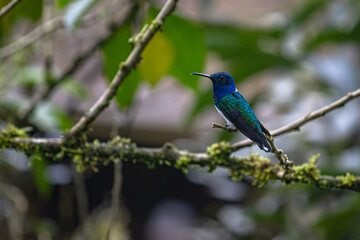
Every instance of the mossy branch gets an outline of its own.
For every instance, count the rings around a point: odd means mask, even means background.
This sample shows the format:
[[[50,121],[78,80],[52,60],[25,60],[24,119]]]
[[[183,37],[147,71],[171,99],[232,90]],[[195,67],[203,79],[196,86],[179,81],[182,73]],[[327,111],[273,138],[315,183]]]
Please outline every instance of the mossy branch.
[[[36,93],[26,106],[19,111],[18,116],[18,121],[23,123],[27,121],[37,106],[39,104],[50,96],[53,91],[62,83],[63,83],[81,67],[85,61],[89,59],[98,49],[104,45],[117,30],[123,26],[135,10],[136,8],[136,4],[130,4],[125,10],[123,14],[119,17],[111,20],[107,24],[107,30],[104,35],[99,37],[92,45],[85,50],[78,53],[73,59],[73,60],[58,78],[52,81],[45,84]]]
[[[136,163],[140,162],[146,164],[149,168],[153,168],[159,165],[166,165],[180,169],[185,172],[192,167],[206,167],[210,172],[219,167],[227,168],[231,176],[234,180],[239,180],[246,176],[251,176],[254,180],[254,184],[260,186],[266,184],[270,181],[280,181],[285,184],[300,183],[313,185],[321,189],[346,189],[360,192],[360,177],[348,173],[345,175],[336,177],[323,175],[316,165],[319,156],[315,155],[307,163],[297,166],[293,166],[292,170],[288,175],[278,163],[275,163],[266,158],[253,154],[246,158],[240,158],[232,157],[231,154],[237,150],[233,146],[226,142],[215,143],[209,147],[205,153],[194,153],[179,149],[168,143],[161,148],[148,148],[138,147],[128,139],[117,137],[107,142],[100,142],[96,140],[92,142],[86,142],[81,148],[76,145],[72,146],[68,144],[65,147],[61,139],[44,139],[30,138],[26,137],[26,131],[9,126],[1,131],[0,136],[0,148],[13,148],[26,154],[32,157],[34,162],[37,159],[72,159],[77,165],[77,170],[82,171],[88,169],[96,171],[100,165],[105,165],[113,161],[121,160]]]
[[[173,12],[177,3],[177,0],[168,0],[162,8],[157,17],[153,20],[151,24],[139,33],[141,34],[137,36],[137,40],[133,49],[126,60],[120,64],[119,69],[115,76],[104,92],[96,102],[87,110],[76,124],[66,133],[64,137],[65,141],[80,134],[86,130],[87,128],[98,116],[110,103],[110,102],[114,97],[119,87],[128,75],[137,65],[141,59],[141,55],[143,51],[155,34],[161,27],[166,18]]]

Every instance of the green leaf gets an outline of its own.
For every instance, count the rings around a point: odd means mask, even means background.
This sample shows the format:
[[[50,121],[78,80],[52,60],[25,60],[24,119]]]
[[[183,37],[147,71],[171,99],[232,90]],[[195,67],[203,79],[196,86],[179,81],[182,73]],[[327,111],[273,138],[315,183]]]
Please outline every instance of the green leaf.
[[[63,90],[69,93],[73,96],[81,100],[87,99],[86,98],[88,94],[87,89],[83,84],[79,82],[74,79],[68,79],[62,83],[61,86],[62,90]]]
[[[126,108],[130,106],[131,106],[132,102],[138,86],[140,82],[140,72],[137,70],[133,70],[127,78],[121,85],[118,90],[115,98],[119,108],[122,109]]]
[[[45,197],[49,197],[52,189],[51,185],[46,178],[45,173],[45,171],[47,164],[44,160],[42,160],[40,156],[34,155],[33,154],[31,165],[32,163],[33,175],[35,184],[40,194]]]
[[[55,124],[57,128],[61,129],[63,131],[69,130],[73,126],[73,122],[69,115],[61,109],[59,108],[53,108],[50,114],[51,114],[54,119]]]
[[[149,82],[153,86],[165,75],[169,73],[174,61],[174,48],[173,46],[166,36],[158,32],[153,38],[149,44],[145,49],[143,53],[143,59],[139,68],[141,72],[143,79]]]
[[[349,195],[342,200],[342,202],[337,203],[337,211],[328,211],[322,215],[316,225],[315,224],[316,229],[321,230],[322,235],[323,239],[335,240],[340,239],[357,239],[360,233],[360,229],[352,225],[360,221],[359,215],[360,209],[360,197],[357,195]]]
[[[39,84],[44,82],[44,76],[42,67],[38,66],[26,66],[22,68],[20,68],[18,69],[15,75],[14,80],[18,83],[22,85],[25,85],[29,87],[32,87]]]
[[[43,0],[28,0],[26,1],[22,1],[17,4],[11,11],[0,19],[0,39],[1,39],[9,32],[11,32],[11,30],[16,21],[24,18],[29,19],[35,22],[41,19],[43,8]],[[0,6],[6,6],[10,1],[8,0],[0,0]]]
[[[43,103],[39,104],[31,118],[30,117],[30,122],[32,123],[40,129],[45,131],[62,130],[66,130],[71,128],[73,123],[70,117],[60,108],[56,106],[51,103],[47,102],[48,103]]]
[[[67,29],[73,30],[78,26],[81,21],[83,17],[98,1],[99,0],[77,0],[69,5],[68,6],[64,16],[64,23]]]
[[[172,43],[173,46],[176,46],[175,51],[175,60],[170,73],[177,78],[182,84],[195,90],[198,90],[198,78],[190,77],[189,74],[193,72],[200,72],[203,70],[205,62],[207,49],[205,43],[205,32],[203,27],[195,23],[180,17],[173,15],[169,17],[164,26],[164,33]]]
[[[56,4],[57,7],[59,8],[63,8],[71,2],[75,1],[73,0],[58,0]]]
[[[322,0],[316,0],[314,1],[310,1],[306,3],[302,7],[298,8],[295,9],[295,13],[294,14],[289,22],[289,24],[293,25],[296,24],[301,23],[304,21],[305,21],[311,17],[311,15],[324,9],[328,3],[328,1]]]
[[[131,29],[129,23],[115,33],[104,45],[102,49],[104,56],[104,70],[105,74],[109,81],[111,81],[119,69],[119,64],[126,59],[131,50],[129,45],[128,40],[131,36]],[[130,74],[121,85],[117,93],[116,98],[117,105],[121,108],[125,108],[130,106],[138,85],[139,85],[141,73],[137,70],[133,70]]]
[[[272,34],[273,32],[266,30],[257,30],[238,28],[233,26],[223,25],[209,25],[206,27],[207,33],[207,44],[209,49],[219,54],[219,56],[228,62],[230,67],[229,71],[234,78],[235,82],[242,81],[244,78],[263,70],[273,67],[286,66],[292,63],[282,57],[280,53],[268,53],[262,50],[259,43],[266,37]]]
[[[43,0],[32,0],[30,1],[22,1],[11,11],[14,11],[14,15],[16,15],[30,19],[34,21],[36,21],[40,19],[42,15],[43,5]]]

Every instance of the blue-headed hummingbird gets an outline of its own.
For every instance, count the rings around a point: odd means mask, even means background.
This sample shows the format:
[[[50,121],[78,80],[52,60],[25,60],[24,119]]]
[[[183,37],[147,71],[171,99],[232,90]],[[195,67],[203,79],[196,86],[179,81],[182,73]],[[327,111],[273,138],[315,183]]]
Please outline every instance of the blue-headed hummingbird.
[[[226,120],[227,124],[226,125],[228,129],[235,127],[246,136],[257,144],[259,148],[267,152],[268,152],[272,149],[266,139],[264,134],[271,136],[269,132],[260,122],[249,105],[244,98],[238,91],[235,86],[234,80],[230,74],[225,72],[220,72],[209,75],[201,73],[192,73],[193,75],[197,75],[209,78],[212,82],[213,86],[213,99],[216,109],[222,117]]]

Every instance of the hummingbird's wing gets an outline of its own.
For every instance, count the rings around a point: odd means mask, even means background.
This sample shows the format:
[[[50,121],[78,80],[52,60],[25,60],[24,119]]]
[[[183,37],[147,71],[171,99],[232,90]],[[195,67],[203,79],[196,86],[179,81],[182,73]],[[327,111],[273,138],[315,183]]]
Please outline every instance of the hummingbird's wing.
[[[267,136],[271,137],[271,136],[270,132],[266,129],[260,121],[259,122],[260,126],[262,130]]]
[[[217,108],[218,107],[229,121],[233,123],[236,127],[241,132],[250,139],[258,144],[260,148],[268,152],[271,148],[263,135],[263,130],[267,134],[269,133],[261,124],[248,104],[242,96],[236,91],[233,94],[226,96],[226,103],[222,104],[218,104]]]
[[[268,152],[269,150],[270,152],[271,148],[266,140],[264,136],[257,128],[253,128],[250,124],[246,122],[240,112],[240,111],[235,110],[230,113],[228,117],[231,122],[246,136],[250,139],[258,144],[260,148]]]

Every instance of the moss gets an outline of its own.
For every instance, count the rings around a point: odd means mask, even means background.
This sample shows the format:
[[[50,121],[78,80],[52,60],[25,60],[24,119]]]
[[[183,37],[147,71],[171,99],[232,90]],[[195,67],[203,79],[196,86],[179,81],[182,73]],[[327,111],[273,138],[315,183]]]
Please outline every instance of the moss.
[[[212,145],[207,148],[207,155],[209,155],[210,159],[210,164],[208,164],[209,168],[209,172],[211,172],[215,170],[217,166],[224,166],[229,159],[231,154],[234,150],[234,148],[227,142],[222,141],[222,142],[212,144]]]
[[[152,28],[152,33],[155,33],[160,26],[161,28],[162,23],[163,22],[161,22],[156,19],[155,19],[151,22]]]
[[[7,126],[0,130],[0,148],[3,149],[7,148],[12,147],[16,148],[17,150],[24,151],[24,152],[27,151],[28,145],[24,143],[25,144],[20,144],[14,145],[13,142],[13,138],[18,137],[28,137],[27,132],[30,131],[30,128],[18,128],[11,124],[8,124]]]
[[[32,154],[30,159],[29,166],[33,166],[35,161],[43,161],[43,155],[39,153],[35,153],[33,154]]]
[[[4,128],[2,129],[0,135],[4,137],[12,138],[17,137],[28,137],[28,135],[27,133],[32,129],[30,128],[18,128],[11,124],[9,124]]]
[[[258,154],[251,153],[248,158],[230,158],[230,164],[229,171],[231,176],[233,180],[242,180],[243,176],[252,176],[254,179],[253,184],[260,187],[266,184],[270,181],[274,181],[279,179],[278,174],[281,168],[280,165],[271,162],[270,159],[262,157]]]
[[[316,164],[320,155],[321,154],[318,154],[314,155],[310,158],[308,163],[305,163],[299,166],[295,166],[293,167],[294,171],[294,177],[299,181],[305,183],[311,183],[315,181],[318,181],[321,173],[322,172],[318,169],[317,168]]]
[[[149,24],[145,24],[141,30],[138,34],[136,34],[129,39],[128,41],[132,48],[134,48],[141,40],[142,42],[142,40],[147,29],[149,28]]]
[[[347,172],[346,175],[347,176],[340,176],[336,178],[340,180],[340,183],[337,185],[344,185],[351,186],[357,183],[360,179],[360,178]]]
[[[176,160],[176,161],[174,165],[175,168],[180,169],[185,173],[189,172],[188,171],[189,164],[191,163],[191,158],[190,158],[186,156],[183,156]]]

